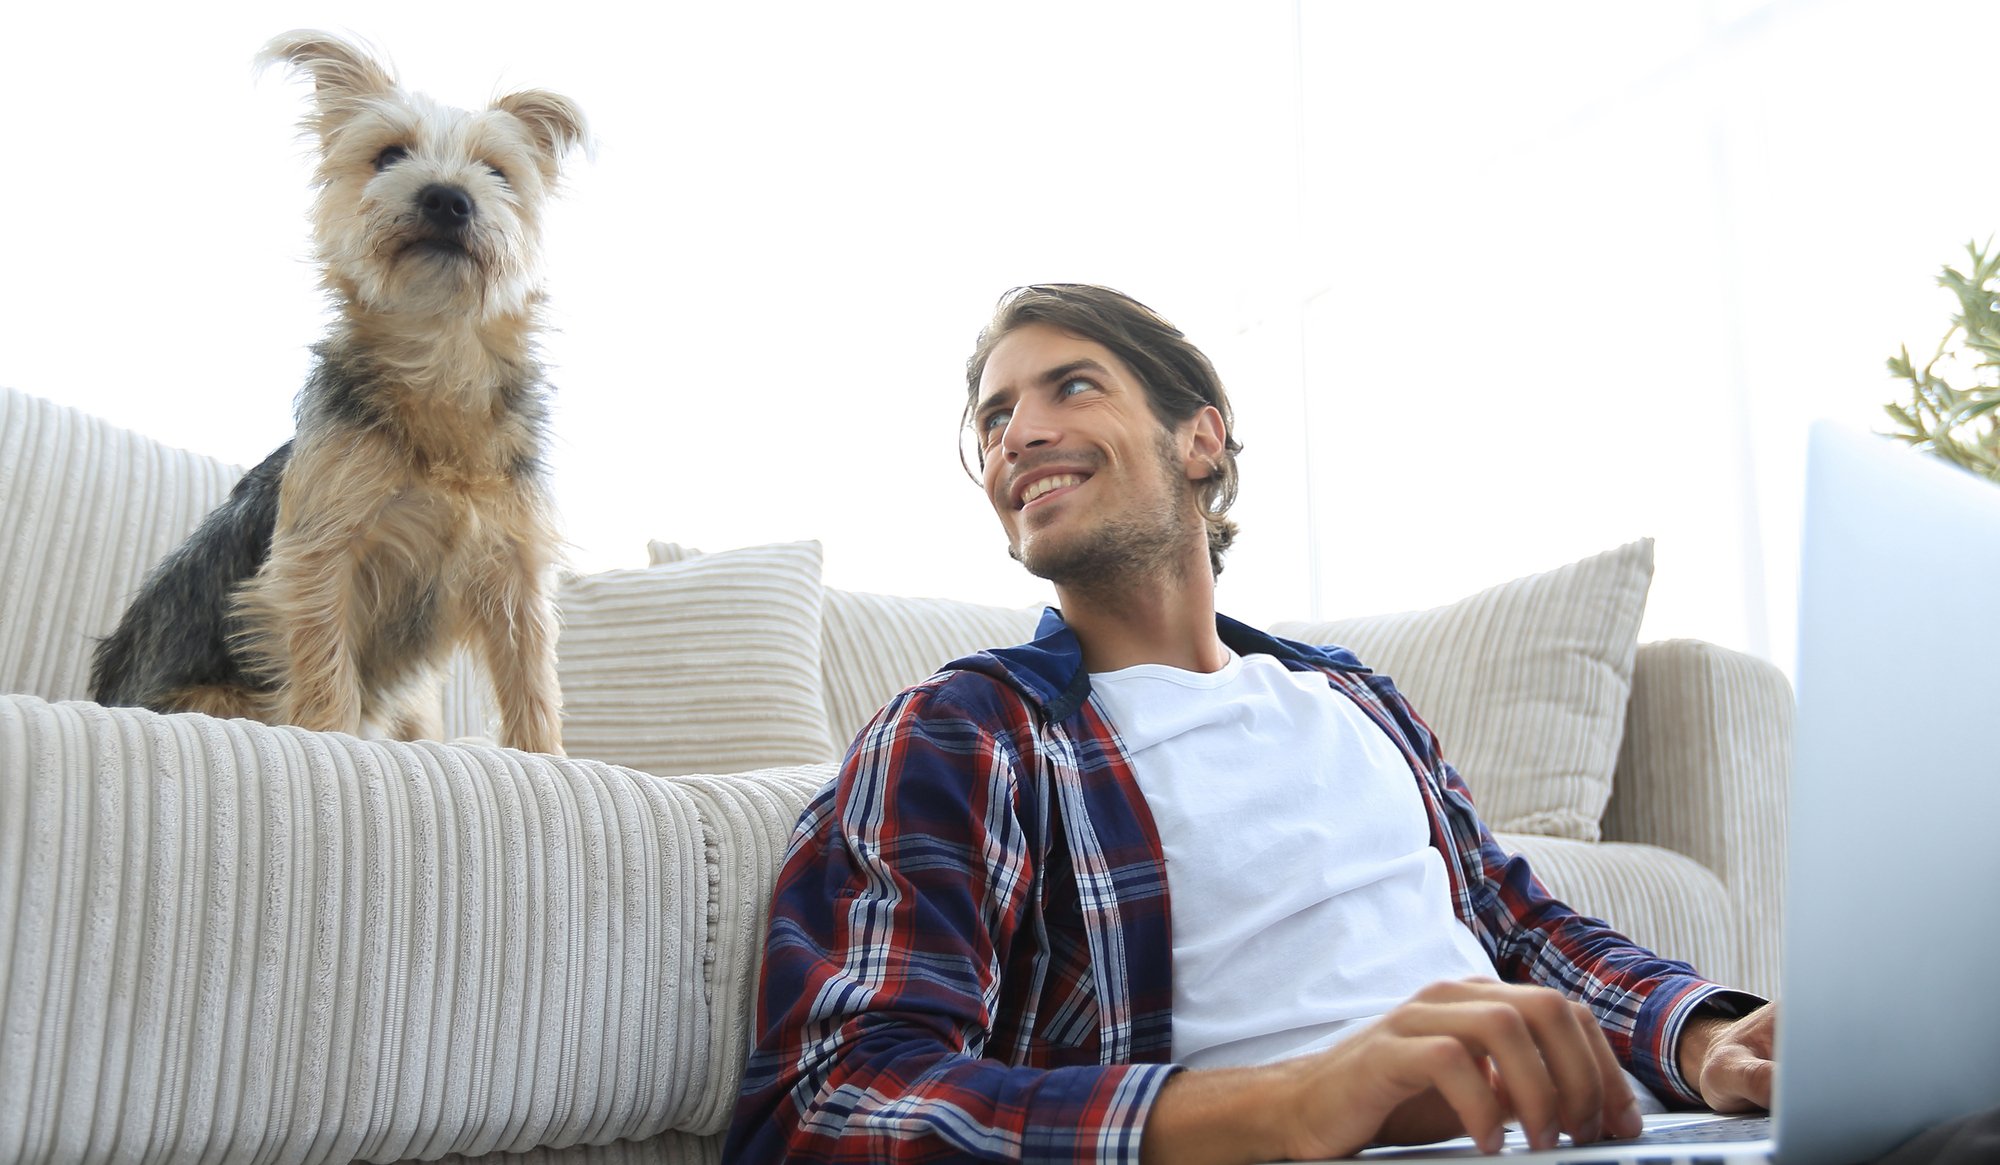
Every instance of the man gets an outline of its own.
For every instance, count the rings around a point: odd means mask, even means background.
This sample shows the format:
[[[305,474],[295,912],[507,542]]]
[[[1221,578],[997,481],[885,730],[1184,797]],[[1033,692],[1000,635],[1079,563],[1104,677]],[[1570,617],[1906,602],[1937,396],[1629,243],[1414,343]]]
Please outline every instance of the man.
[[[725,1159],[1242,1161],[1341,1156],[1378,1142],[1420,1142],[1465,1133],[1490,1151],[1514,1118],[1536,1146],[1637,1134],[1640,1116],[1623,1067],[1663,1099],[1724,1109],[1769,1106],[1773,1011],[1568,910],[1495,845],[1425,727],[1394,687],[1343,650],[1285,643],[1216,614],[1213,584],[1231,540],[1237,450],[1228,402],[1208,359],[1149,309],[1107,288],[1053,284],[1005,296],[969,362],[967,416],[984,486],[1017,560],[1054,584],[1059,600],[1032,644],[970,656],[895,698],[861,734],[837,778],[804,813],[775,893],[755,1035]]]

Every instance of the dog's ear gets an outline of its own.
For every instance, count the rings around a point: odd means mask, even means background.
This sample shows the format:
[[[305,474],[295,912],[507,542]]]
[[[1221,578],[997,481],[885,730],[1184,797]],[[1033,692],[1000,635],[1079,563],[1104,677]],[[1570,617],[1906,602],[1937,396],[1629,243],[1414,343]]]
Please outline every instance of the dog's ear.
[[[260,68],[284,62],[296,73],[310,76],[315,82],[316,112],[305,120],[307,126],[323,138],[360,108],[361,99],[392,93],[397,87],[393,74],[361,48],[331,34],[312,30],[293,30],[271,40],[255,58]]]
[[[498,97],[492,107],[510,114],[525,123],[544,158],[542,168],[547,179],[554,181],[561,160],[571,149],[582,147],[589,153],[590,144],[586,120],[580,108],[570,99],[548,91],[536,89],[517,92]]]

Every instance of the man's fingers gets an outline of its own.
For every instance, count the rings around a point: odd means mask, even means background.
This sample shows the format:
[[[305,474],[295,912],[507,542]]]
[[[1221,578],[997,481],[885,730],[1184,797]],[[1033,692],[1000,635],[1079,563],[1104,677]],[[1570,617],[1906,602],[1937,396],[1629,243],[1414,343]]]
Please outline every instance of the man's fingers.
[[[1636,1136],[1638,1119],[1633,1094],[1591,1012],[1550,990],[1477,980],[1433,985],[1398,1012],[1398,1026],[1408,1035],[1449,1035],[1489,1061],[1498,1102],[1518,1117],[1531,1146],[1551,1148],[1564,1130],[1580,1143],[1597,1140],[1607,1131],[1616,1136]]]
[[[1567,1131],[1576,1141],[1588,1143],[1601,1138],[1608,1085],[1604,1065],[1611,1064],[1611,1078],[1623,1084],[1605,1045],[1601,1057],[1598,1049],[1605,1041],[1592,1016],[1578,1004],[1551,992],[1537,992],[1525,1010],[1558,1091],[1560,1107],[1537,1147],[1552,1147],[1557,1131]]]
[[[1700,1063],[1697,1087],[1706,1103],[1718,1111],[1731,1112],[1770,1107],[1775,1081],[1775,1041],[1778,1015],[1776,1004],[1766,1004],[1743,1018],[1730,1022],[1714,1037]]]
[[[1427,1143],[1463,1134],[1496,1149],[1503,1140],[1507,1112],[1488,1080],[1484,1061],[1455,1037],[1393,1034],[1379,1028],[1312,1058],[1325,1068],[1307,1094],[1311,1099],[1307,1126],[1318,1125],[1291,1155],[1300,1159],[1344,1155],[1370,1143],[1407,1144]],[[1344,1128],[1337,1106],[1358,1101],[1365,1107],[1383,1106],[1372,1120],[1362,1115],[1362,1124]],[[1334,1117],[1321,1123],[1313,1117]]]
[[[1595,1142],[1608,1132],[1615,1136],[1637,1135],[1625,1130],[1638,1118],[1633,1094],[1594,1015],[1581,1004],[1542,989],[1516,989],[1524,992],[1517,1005],[1533,1036],[1533,1047],[1539,1052],[1554,1090],[1547,1108],[1517,1104],[1517,1111],[1532,1145],[1539,1148],[1554,1147],[1558,1133],[1567,1132],[1579,1143]],[[1511,1084],[1515,1078],[1504,1062],[1500,1065]]]
[[[1771,1061],[1775,1059],[1778,1013],[1778,1006],[1775,1002],[1763,1005],[1739,1022],[1734,1033],[1744,1046],[1762,1060]]]
[[[1507,1115],[1479,1063],[1461,1041],[1451,1035],[1408,1040],[1404,1046],[1412,1056],[1415,1067],[1431,1084],[1456,1115],[1467,1136],[1471,1137],[1484,1154],[1498,1153],[1504,1140],[1504,1122]]]
[[[1643,1119],[1640,1113],[1636,1096],[1592,1013],[1582,1003],[1574,1003],[1582,1023],[1586,1024],[1595,1038],[1591,1041],[1600,1074],[1605,1083],[1602,1113],[1602,1133],[1613,1137],[1626,1139],[1638,1136],[1643,1130]]]
[[[1529,1024],[1511,1000],[1465,1000],[1446,1003],[1412,1003],[1397,1016],[1397,1031],[1408,1035],[1447,1037],[1458,1042],[1468,1055],[1489,1061],[1499,1086],[1481,1076],[1497,1107],[1518,1117],[1531,1143],[1538,1148],[1550,1147],[1562,1117],[1558,1085],[1551,1076],[1545,1054]]]
[[[1746,1050],[1734,1049],[1719,1060],[1710,1071],[1715,1083],[1716,1098],[1710,1105],[1720,1112],[1735,1112],[1769,1108],[1775,1079],[1775,1063]]]
[[[1758,1058],[1745,1065],[1742,1094],[1751,1107],[1766,1110],[1771,1108],[1775,1085],[1776,1065],[1773,1060]]]

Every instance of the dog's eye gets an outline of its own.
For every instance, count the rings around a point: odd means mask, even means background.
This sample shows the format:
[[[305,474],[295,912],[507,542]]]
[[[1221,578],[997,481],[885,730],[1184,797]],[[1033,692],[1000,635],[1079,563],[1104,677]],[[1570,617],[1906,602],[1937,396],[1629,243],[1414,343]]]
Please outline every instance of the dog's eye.
[[[490,163],[486,166],[490,173],[504,183],[509,182],[506,173],[499,167]]]
[[[374,167],[377,172],[385,170],[390,166],[405,159],[409,156],[409,152],[405,147],[398,145],[391,145],[381,150],[374,159]]]

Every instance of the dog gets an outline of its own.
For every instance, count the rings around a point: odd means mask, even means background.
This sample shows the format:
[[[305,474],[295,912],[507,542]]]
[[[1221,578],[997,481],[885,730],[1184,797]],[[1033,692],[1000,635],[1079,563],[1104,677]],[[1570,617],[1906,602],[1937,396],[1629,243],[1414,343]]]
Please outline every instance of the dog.
[[[360,47],[322,32],[298,31],[276,37],[258,56],[259,65],[284,64],[316,86],[303,131],[317,146],[314,241],[324,287],[338,312],[295,405],[296,435],[243,477],[190,537],[150,572],[113,633],[96,647],[91,686],[98,703],[246,718],[319,730],[414,739],[439,736],[439,681],[450,650],[463,641],[480,653],[493,680],[504,746],[559,754],[561,729],[553,612],[545,589],[559,546],[544,464],[548,388],[538,361],[540,216],[570,151],[589,144],[584,116],[571,100],[541,89],[510,93],[480,111],[457,110],[400,87],[391,71]]]

